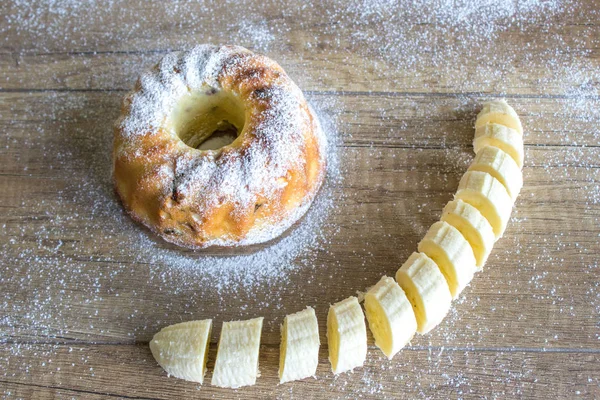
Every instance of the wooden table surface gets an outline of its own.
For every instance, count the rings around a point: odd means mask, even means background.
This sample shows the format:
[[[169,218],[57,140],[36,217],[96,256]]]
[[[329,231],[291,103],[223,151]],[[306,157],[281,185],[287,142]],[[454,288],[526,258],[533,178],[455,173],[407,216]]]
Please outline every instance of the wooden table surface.
[[[598,0],[453,2],[435,1],[402,7],[379,1],[343,7],[343,2],[260,2],[32,1],[7,0],[0,7],[0,258],[0,394],[7,398],[165,399],[174,398],[600,398],[600,133],[600,17]],[[328,124],[332,149],[331,177],[312,212],[286,238],[266,246],[230,251],[188,252],[162,242],[127,218],[112,191],[110,172],[112,125],[119,113],[120,100],[139,74],[169,52],[208,42],[238,44],[266,54],[280,62]],[[353,373],[333,377],[326,357],[325,318],[329,305],[374,284],[383,274],[393,275],[453,194],[472,156],[473,121],[483,100],[504,96],[522,117],[526,144],[525,183],[504,238],[498,242],[483,272],[476,275],[442,324],[428,336],[418,336],[390,362],[370,342],[367,363]],[[260,356],[261,376],[255,386],[234,391],[169,379],[153,359],[147,343],[161,326],[193,319],[214,318],[208,381],[222,321],[265,316]],[[279,326],[284,316],[308,305],[316,308],[323,342],[317,378],[277,385]]]

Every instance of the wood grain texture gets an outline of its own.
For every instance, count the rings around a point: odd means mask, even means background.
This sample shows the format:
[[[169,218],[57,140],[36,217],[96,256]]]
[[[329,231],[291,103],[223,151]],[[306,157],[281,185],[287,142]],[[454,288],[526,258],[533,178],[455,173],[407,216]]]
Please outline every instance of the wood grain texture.
[[[600,64],[600,17],[594,0],[582,0],[567,11],[508,26],[469,47],[460,24],[443,32],[427,21],[414,24],[414,38],[431,31],[424,44],[422,62],[417,65],[397,59],[360,35],[395,39],[393,32],[367,15],[359,33],[351,28],[349,12],[331,16],[333,1],[314,4],[309,12],[294,3],[258,2],[251,9],[229,2],[149,2],[138,0],[88,10],[52,7],[40,0],[25,7],[9,0],[0,5],[0,105],[0,265],[0,394],[8,398],[164,399],[177,398],[600,398],[600,287],[598,282],[600,245],[600,147],[598,141],[599,82],[594,80]],[[323,246],[296,258],[310,263],[290,270],[280,282],[257,283],[231,291],[213,286],[208,273],[164,265],[178,255],[192,263],[211,256],[222,257],[256,252],[270,245],[231,251],[187,252],[156,239],[126,216],[112,190],[110,164],[113,121],[118,117],[121,98],[140,72],[172,50],[187,49],[192,43],[233,42],[263,50],[238,20],[243,10],[248,20],[271,27],[274,37],[267,54],[281,63],[325,119],[337,125],[339,140],[335,143],[342,179],[331,179],[321,197],[334,199],[325,223],[320,227]],[[482,100],[502,95],[522,115],[526,143],[525,183],[504,238],[497,243],[484,271],[478,274],[440,326],[429,335],[416,337],[392,362],[384,359],[369,336],[369,355],[365,368],[337,377],[331,376],[325,344],[321,349],[318,378],[277,386],[279,327],[285,315],[311,305],[316,309],[323,344],[327,306],[377,282],[382,274],[393,275],[449,201],[472,157],[473,122]],[[147,343],[161,326],[192,319],[215,318],[208,369],[213,365],[222,321],[265,316],[260,358],[261,375],[255,387],[232,391],[170,379],[152,359]],[[445,56],[465,56],[465,63],[443,63]],[[20,26],[7,16],[29,15]],[[136,253],[149,251],[169,256],[143,257]]]
[[[76,345],[48,349],[48,345],[38,345],[17,356],[11,356],[17,362],[23,359],[27,362],[37,353],[51,350],[55,357],[50,364],[29,366],[27,375],[22,373],[0,379],[16,396],[44,398],[63,395],[68,396],[97,398],[170,399],[175,397],[184,399],[207,398],[227,399],[241,397],[254,399],[303,397],[319,392],[322,397],[347,398],[396,397],[417,398],[433,393],[440,398],[473,397],[510,397],[539,399],[552,398],[557,393],[572,393],[578,396],[592,398],[598,394],[600,354],[596,353],[547,352],[491,350],[485,351],[458,349],[404,349],[393,362],[378,356],[372,348],[364,368],[353,373],[334,377],[327,366],[326,354],[321,354],[318,380],[311,378],[279,386],[276,377],[278,348],[270,346],[261,346],[259,365],[263,375],[256,386],[235,390],[224,390],[207,385],[198,390],[198,384],[167,378],[160,368],[154,365],[148,346]],[[213,360],[217,349],[212,347],[209,355]],[[364,385],[375,381],[376,385]],[[4,353],[0,347],[0,358]],[[393,370],[394,374],[385,373]]]

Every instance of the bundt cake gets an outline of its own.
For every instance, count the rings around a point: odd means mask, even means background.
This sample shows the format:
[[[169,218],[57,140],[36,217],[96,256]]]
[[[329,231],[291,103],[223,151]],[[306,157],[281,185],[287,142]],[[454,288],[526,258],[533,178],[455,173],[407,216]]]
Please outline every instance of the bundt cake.
[[[115,189],[130,215],[168,241],[185,247],[232,246],[255,244],[273,239],[285,231],[307,211],[324,179],[326,162],[326,139],[316,115],[306,101],[301,91],[276,62],[239,46],[224,46],[200,45],[187,52],[167,54],[152,70],[141,75],[134,88],[124,99],[120,118],[116,123],[113,153]]]

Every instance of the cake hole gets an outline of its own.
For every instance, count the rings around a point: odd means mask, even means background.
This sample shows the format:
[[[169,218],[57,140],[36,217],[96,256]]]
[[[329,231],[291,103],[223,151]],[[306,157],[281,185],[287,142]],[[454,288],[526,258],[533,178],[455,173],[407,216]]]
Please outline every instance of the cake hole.
[[[233,143],[243,130],[245,123],[245,110],[240,100],[232,94],[212,88],[208,88],[203,91],[192,91],[185,95],[178,103],[168,120],[167,125],[187,146],[201,150],[216,150]]]

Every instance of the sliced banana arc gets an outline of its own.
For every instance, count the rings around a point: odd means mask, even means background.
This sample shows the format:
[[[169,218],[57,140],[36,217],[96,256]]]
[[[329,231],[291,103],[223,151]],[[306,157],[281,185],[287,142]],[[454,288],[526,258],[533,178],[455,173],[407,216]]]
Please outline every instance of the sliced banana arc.
[[[447,314],[450,309],[452,297],[446,279],[435,262],[423,253],[414,252],[396,273],[396,280],[405,293],[411,304],[416,318],[417,326],[417,331],[421,334],[427,333],[440,323]]]
[[[480,171],[488,173],[501,182],[508,192],[513,202],[515,201],[518,196],[523,185],[523,177],[522,172],[512,157],[502,150],[496,147],[483,147],[477,154],[468,171]]]
[[[226,388],[238,388],[243,386],[254,385],[259,374],[258,365],[258,360],[263,317],[251,319],[252,320],[224,322],[220,337],[212,380],[212,385]]]
[[[212,319],[193,321],[176,324],[164,328],[155,334],[149,345],[152,353],[157,362],[168,374],[178,378],[202,384],[204,378],[212,325]]]
[[[365,310],[370,329],[375,339],[376,346],[390,359],[411,340],[415,333],[417,328],[417,323],[412,305],[399,284],[390,277],[383,276],[377,284],[368,291],[365,296]]]
[[[315,375],[318,364],[318,359],[320,343],[317,319],[313,308],[308,307],[305,310],[286,316],[281,329],[282,339],[281,338],[279,373],[280,383],[292,381],[301,379]]]
[[[435,262],[446,279],[453,299],[456,299],[469,282],[471,281],[476,270],[476,260],[472,249],[469,243],[456,228],[444,221],[440,221],[433,224],[428,231],[425,236],[418,245],[419,252],[424,253]]]
[[[333,373],[338,374],[362,366],[366,358],[367,350],[367,338],[366,327],[363,313],[357,298],[355,297],[351,297],[334,304],[329,308],[327,323],[328,328],[327,333],[329,352],[329,359],[331,363]]]
[[[501,237],[510,218],[513,202],[506,189],[498,180],[488,173],[480,171],[467,171],[460,180],[459,186],[455,198],[470,204],[479,210],[484,217],[491,223],[497,241]]]
[[[522,125],[518,115],[512,107],[504,100],[496,100],[484,104],[482,109],[478,115],[476,120],[475,127],[476,129],[489,123],[495,123],[500,124],[515,130],[522,135],[523,131]]]
[[[521,134],[515,130],[499,124],[492,123],[484,125],[476,129],[473,143],[475,154],[479,153],[479,151],[487,146],[490,146],[499,148],[511,156],[515,160],[520,170],[523,166],[524,158],[524,146],[522,134]]]
[[[456,228],[465,238],[469,243],[473,251],[476,261],[477,268],[482,268],[492,250],[495,240],[495,236],[492,227],[486,218],[473,206],[461,200],[453,200],[446,205],[443,211],[441,219]]]

